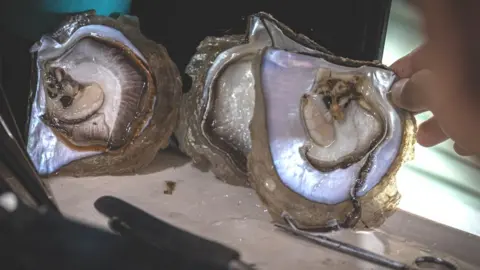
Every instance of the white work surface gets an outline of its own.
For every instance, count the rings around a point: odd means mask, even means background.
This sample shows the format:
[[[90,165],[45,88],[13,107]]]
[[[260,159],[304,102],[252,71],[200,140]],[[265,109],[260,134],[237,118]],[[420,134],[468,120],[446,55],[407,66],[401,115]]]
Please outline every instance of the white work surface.
[[[306,242],[275,229],[254,191],[250,189],[230,186],[220,182],[209,172],[202,172],[192,166],[188,159],[175,152],[159,153],[157,160],[142,174],[131,176],[114,176],[79,178],[57,177],[50,180],[56,199],[63,213],[106,228],[106,219],[96,212],[92,203],[98,198],[105,195],[113,195],[133,204],[161,219],[194,233],[225,244],[240,251],[244,260],[256,264],[259,270],[326,269],[383,269],[378,267]],[[450,141],[432,149],[417,148],[415,160],[406,165],[398,175],[398,185],[403,198],[399,207],[406,211],[400,211],[390,218],[378,233],[358,234],[348,232],[336,233],[334,237],[405,262],[410,262],[416,257],[433,253],[439,256],[446,254],[462,259],[476,265],[459,267],[462,269],[480,269],[480,241],[478,237],[458,230],[480,235],[480,201],[478,197],[480,190],[480,163],[460,158],[453,154]],[[402,1],[393,1],[385,45],[383,63],[389,65],[422,43],[419,28],[419,17]],[[173,195],[164,195],[165,181],[177,181],[177,186]],[[453,229],[411,214],[410,212],[458,229]]]
[[[55,197],[63,213],[86,222],[106,228],[106,219],[94,209],[93,204],[96,199],[105,195],[111,195],[122,199],[165,221],[199,235],[225,244],[240,251],[244,261],[255,264],[260,269],[282,270],[303,269],[382,269],[382,268],[304,241],[287,234],[275,228],[270,222],[270,217],[252,189],[230,186],[219,181],[209,172],[203,172],[193,166],[187,158],[175,151],[167,151],[159,154],[153,164],[137,175],[76,178],[59,176],[49,179]],[[474,257],[474,250],[480,250],[478,240],[471,235],[442,226],[401,211],[390,218],[380,232],[372,233],[354,233],[350,232],[334,233],[334,237],[405,262],[411,262],[417,257],[431,254],[433,250],[442,250],[443,252],[434,251],[435,255],[450,259],[462,265],[462,269],[479,269],[465,264],[457,258],[479,265],[479,258]],[[164,194],[165,181],[175,181],[177,185],[172,195]]]

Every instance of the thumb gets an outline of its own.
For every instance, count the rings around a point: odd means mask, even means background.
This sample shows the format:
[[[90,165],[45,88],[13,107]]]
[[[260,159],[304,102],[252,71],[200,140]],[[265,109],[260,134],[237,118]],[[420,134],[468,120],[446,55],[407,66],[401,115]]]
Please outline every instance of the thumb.
[[[427,110],[427,96],[428,96],[426,92],[432,89],[433,74],[427,70],[422,70],[410,76],[412,78],[404,78],[394,83],[391,89],[392,98],[392,102],[397,106],[401,108],[405,109],[409,111],[418,113]]]
[[[412,51],[408,54],[394,62],[390,67],[395,73],[399,78],[410,78],[416,73],[424,69],[428,68],[426,59],[427,53],[427,43],[417,48]]]

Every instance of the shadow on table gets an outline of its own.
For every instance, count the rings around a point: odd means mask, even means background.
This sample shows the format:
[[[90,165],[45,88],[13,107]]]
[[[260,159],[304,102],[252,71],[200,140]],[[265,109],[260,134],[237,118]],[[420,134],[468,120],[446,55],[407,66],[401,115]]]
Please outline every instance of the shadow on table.
[[[137,172],[138,175],[143,175],[150,174],[163,171],[167,169],[183,166],[191,161],[191,159],[177,149],[173,148],[168,148],[159,152],[153,162],[145,168]]]

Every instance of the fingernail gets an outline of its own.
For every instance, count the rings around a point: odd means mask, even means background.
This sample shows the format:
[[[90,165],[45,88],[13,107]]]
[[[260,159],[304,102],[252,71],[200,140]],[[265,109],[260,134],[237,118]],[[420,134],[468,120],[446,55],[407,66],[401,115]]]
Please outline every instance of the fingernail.
[[[392,101],[395,105],[399,107],[403,107],[403,105],[401,101],[402,93],[404,89],[406,84],[409,80],[408,78],[404,78],[406,79],[401,79],[393,84],[391,88],[392,96]]]
[[[425,130],[427,128],[420,126],[418,129],[416,136],[417,143],[425,147],[430,147],[434,145],[436,144],[434,143],[432,143],[431,131],[430,133]]]
[[[401,79],[392,85],[391,91],[392,93],[392,101],[395,105],[399,107],[415,113],[422,112],[426,110],[426,109],[420,97],[420,93],[421,89],[418,89],[411,79],[407,78],[403,78],[405,79]]]
[[[474,154],[474,152],[467,150],[456,143],[455,142],[453,147],[456,153],[461,156],[470,156]]]
[[[426,146],[425,142],[429,140],[428,139],[426,140],[425,132],[424,132],[422,128],[418,129],[416,136],[417,143],[423,146]]]
[[[448,138],[443,131],[435,117],[433,117],[424,122],[420,124],[416,135],[417,143],[425,147],[429,147],[434,146],[443,142],[447,140]]]

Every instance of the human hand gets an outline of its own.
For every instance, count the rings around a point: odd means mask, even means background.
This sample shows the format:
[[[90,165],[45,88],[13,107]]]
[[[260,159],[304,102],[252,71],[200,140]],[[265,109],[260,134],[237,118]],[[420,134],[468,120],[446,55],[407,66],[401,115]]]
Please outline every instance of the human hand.
[[[400,59],[391,66],[400,79],[394,85],[392,89],[392,100],[398,106],[414,112],[418,112],[427,110],[433,112],[433,117],[421,124],[418,131],[417,138],[418,143],[427,147],[436,145],[450,138],[455,142],[454,149],[459,155],[471,155],[480,153],[480,127],[479,123],[480,109],[480,33],[477,28],[480,23],[480,1],[474,0],[464,0],[460,1],[442,0],[435,1],[425,0],[411,1],[416,5],[423,16],[423,28],[426,40],[425,44],[408,55]]]

